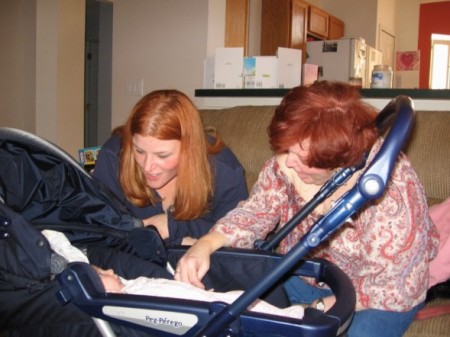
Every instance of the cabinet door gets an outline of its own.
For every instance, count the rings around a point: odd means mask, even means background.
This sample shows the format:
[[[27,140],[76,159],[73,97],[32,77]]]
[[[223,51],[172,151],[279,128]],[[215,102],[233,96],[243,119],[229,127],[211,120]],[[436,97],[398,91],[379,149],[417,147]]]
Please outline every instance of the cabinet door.
[[[290,38],[290,48],[303,49],[302,57],[304,61],[306,57],[306,50],[307,28],[308,9],[308,5],[306,2],[299,0],[292,0],[291,5],[291,15]]]
[[[329,28],[328,26],[329,18],[329,14],[323,10],[312,5],[309,5],[309,18],[308,33],[314,36],[321,38],[328,39],[328,32]]]
[[[329,17],[329,30],[328,39],[330,40],[339,39],[343,37],[344,36],[345,26],[344,22],[337,18],[331,15]]]
[[[284,47],[288,48],[290,45],[290,24],[291,20],[290,11],[290,0],[262,0],[261,27],[261,55],[276,55],[277,47]]]

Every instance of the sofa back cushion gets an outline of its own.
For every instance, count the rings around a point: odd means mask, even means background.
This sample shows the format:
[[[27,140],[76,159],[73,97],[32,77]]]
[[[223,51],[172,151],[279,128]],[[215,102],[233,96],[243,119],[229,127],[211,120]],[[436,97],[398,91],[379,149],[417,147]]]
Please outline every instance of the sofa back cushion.
[[[430,205],[449,197],[450,197],[450,111],[417,111],[415,121],[412,132],[404,149],[412,163],[425,189]],[[200,111],[205,127],[211,126],[217,130],[226,144],[231,148],[245,168],[247,184],[249,189],[253,186],[263,165],[272,155],[269,144],[267,130],[276,106],[239,106],[237,107],[213,110],[204,110]]]
[[[404,149],[420,179],[425,189],[430,204],[434,204],[437,202],[450,197],[450,111],[416,111],[416,117],[412,132]]]
[[[201,110],[200,112],[205,127],[212,127],[217,130],[225,143],[235,154],[245,169],[246,180],[249,191],[256,181],[260,171],[265,162],[273,155],[268,140],[267,128],[271,121],[276,106],[238,106],[238,107],[213,110]]]

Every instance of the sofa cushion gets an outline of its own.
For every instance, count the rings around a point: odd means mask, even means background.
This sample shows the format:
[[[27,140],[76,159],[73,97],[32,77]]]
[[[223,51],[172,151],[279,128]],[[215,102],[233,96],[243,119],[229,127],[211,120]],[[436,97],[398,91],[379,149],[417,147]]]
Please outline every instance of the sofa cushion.
[[[450,314],[445,314],[437,316],[431,318],[420,320],[415,320],[411,325],[403,336],[404,337],[445,337],[449,336],[450,328]],[[427,304],[427,307],[430,307],[442,305],[450,305],[450,299],[436,299]]]
[[[408,142],[405,147],[405,152],[411,161],[425,189],[430,206],[450,196],[450,155],[449,151],[450,147],[450,111],[417,111],[414,126]]]
[[[213,110],[201,110],[200,112],[205,127],[214,127],[219,133],[225,143],[233,151],[244,167],[249,191],[256,181],[264,163],[272,156],[268,139],[267,128],[271,121],[276,106],[240,106],[238,107]]]

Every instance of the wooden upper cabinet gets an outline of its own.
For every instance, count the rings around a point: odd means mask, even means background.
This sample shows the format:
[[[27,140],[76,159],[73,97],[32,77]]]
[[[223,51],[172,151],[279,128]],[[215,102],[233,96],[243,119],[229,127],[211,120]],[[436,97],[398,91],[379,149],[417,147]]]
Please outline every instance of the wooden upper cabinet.
[[[309,34],[319,38],[326,39],[328,38],[329,28],[329,14],[325,11],[319,8],[309,4],[308,33]]]
[[[301,49],[306,51],[306,46],[308,15],[308,5],[305,1],[300,1],[292,0],[291,5],[291,15],[290,38],[290,47],[293,48]]]
[[[244,55],[247,56],[248,54],[248,28],[249,6],[249,0],[226,0],[225,30],[225,36],[224,47],[244,47]]]
[[[331,40],[339,39],[343,37],[345,32],[345,26],[344,22],[337,18],[331,15],[329,17],[329,26],[328,39]]]
[[[293,48],[305,50],[308,12],[308,5],[305,1],[297,0],[262,0],[261,30],[261,55],[276,55],[278,47]]]
[[[340,20],[325,11],[302,0],[262,0],[261,29],[261,55],[276,55],[278,47],[303,49],[302,57],[304,62],[306,57],[306,44],[308,36],[318,39],[326,40],[329,39],[340,39],[344,34],[344,23]]]

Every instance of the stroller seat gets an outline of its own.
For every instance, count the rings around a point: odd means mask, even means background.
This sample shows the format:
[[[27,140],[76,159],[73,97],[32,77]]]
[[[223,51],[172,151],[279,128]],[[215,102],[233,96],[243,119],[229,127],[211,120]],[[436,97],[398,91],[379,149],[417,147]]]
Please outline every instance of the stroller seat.
[[[78,262],[70,264],[58,277],[63,289],[57,294],[63,303],[73,302],[78,307],[96,317],[142,330],[150,332],[152,336],[201,336],[201,328],[210,321],[215,319],[218,313],[228,308],[228,304],[221,302],[204,302],[192,300],[125,294],[106,293],[98,275],[85,263]],[[324,282],[328,284],[337,298],[336,303],[326,314],[312,308],[306,308],[304,317],[296,319],[244,310],[236,319],[231,326],[215,336],[253,335],[258,336],[280,336],[280,330],[283,336],[334,336],[339,335],[347,329],[353,315],[355,302],[355,294],[353,286],[348,276],[333,264],[324,260],[317,259],[302,261],[292,275],[301,275],[315,278],[318,282]],[[230,259],[238,259],[243,255],[255,262],[264,263],[264,267],[269,269],[283,257],[273,253],[251,250],[231,250],[225,249],[215,253],[212,258],[214,264],[220,263],[222,271],[224,266],[230,265]],[[186,249],[180,248],[170,253],[180,256],[184,253]]]

